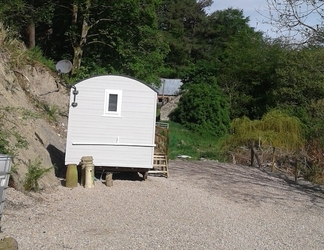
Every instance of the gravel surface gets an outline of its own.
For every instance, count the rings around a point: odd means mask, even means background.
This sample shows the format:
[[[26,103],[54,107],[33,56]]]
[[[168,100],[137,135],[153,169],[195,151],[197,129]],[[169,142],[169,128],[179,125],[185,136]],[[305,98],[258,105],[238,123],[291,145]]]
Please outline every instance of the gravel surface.
[[[275,176],[255,168],[223,164],[212,161],[201,162],[181,161],[170,161],[170,178],[156,177],[150,176],[146,181],[130,178],[116,178],[112,187],[107,187],[98,180],[94,188],[86,189],[80,186],[72,189],[60,186],[54,190],[26,195],[9,188],[6,194],[6,200],[1,223],[5,235],[15,237],[21,250],[56,249],[207,249],[295,249],[324,249],[324,189],[301,181],[297,186],[288,179]]]

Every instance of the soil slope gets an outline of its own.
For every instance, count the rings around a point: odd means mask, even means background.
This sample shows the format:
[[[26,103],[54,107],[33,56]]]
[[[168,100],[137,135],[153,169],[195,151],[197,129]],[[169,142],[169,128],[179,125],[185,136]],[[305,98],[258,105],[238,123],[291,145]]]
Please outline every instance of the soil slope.
[[[3,40],[0,34],[0,122],[2,132],[10,143],[10,147],[13,155],[13,178],[15,185],[18,189],[22,189],[23,183],[28,169],[28,165],[34,164],[37,159],[41,162],[41,167],[47,168],[54,165],[57,167],[41,179],[39,183],[41,188],[51,187],[57,185],[60,181],[55,177],[61,174],[60,170],[64,170],[64,160],[65,142],[68,108],[68,91],[60,83],[59,77],[42,65],[24,65],[23,67],[17,68],[12,65],[12,55],[5,48]]]

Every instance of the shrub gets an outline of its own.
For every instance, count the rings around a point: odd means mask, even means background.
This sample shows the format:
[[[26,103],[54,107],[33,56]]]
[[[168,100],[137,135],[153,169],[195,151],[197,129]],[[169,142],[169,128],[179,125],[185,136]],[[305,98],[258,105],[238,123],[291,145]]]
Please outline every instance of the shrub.
[[[210,84],[203,83],[199,84],[190,84],[182,96],[177,108],[171,116],[172,120],[181,124],[191,130],[199,133],[203,135],[211,135],[219,137],[227,133],[230,121],[227,101],[223,95],[219,86],[215,83]]]
[[[42,168],[41,166],[41,162],[39,158],[36,158],[33,162],[30,160],[29,159],[28,166],[28,171],[26,174],[26,176],[24,184],[24,189],[27,191],[37,191],[39,190],[39,186],[38,182],[41,177],[42,177],[53,168],[53,166],[48,168]]]
[[[315,184],[324,184],[324,174],[323,167],[319,165],[314,164],[308,168],[304,168],[303,171],[304,172],[303,175],[304,179],[305,179]]]

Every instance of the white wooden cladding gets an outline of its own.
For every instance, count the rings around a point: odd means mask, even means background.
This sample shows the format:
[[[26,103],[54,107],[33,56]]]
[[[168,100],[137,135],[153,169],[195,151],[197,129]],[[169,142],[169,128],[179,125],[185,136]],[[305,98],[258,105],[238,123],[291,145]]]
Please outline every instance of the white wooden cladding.
[[[73,91],[71,88],[68,128],[65,160],[65,164],[78,164],[83,156],[93,156],[93,161],[95,166],[138,168],[152,168],[154,152],[154,147],[156,108],[156,92],[146,85],[136,80],[127,77],[111,75],[105,75],[91,78],[74,85],[78,93],[74,98]],[[113,93],[122,93],[122,101],[118,115],[106,115],[105,98],[107,94],[107,90]],[[77,103],[77,107],[72,107],[73,100]]]

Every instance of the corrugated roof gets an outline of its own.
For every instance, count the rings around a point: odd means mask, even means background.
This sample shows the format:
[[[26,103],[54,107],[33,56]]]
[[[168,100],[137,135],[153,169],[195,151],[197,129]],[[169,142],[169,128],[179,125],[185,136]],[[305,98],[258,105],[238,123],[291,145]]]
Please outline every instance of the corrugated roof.
[[[174,96],[179,94],[181,85],[183,84],[181,81],[181,79],[171,79],[161,78],[161,85],[157,90],[159,95],[167,95]]]

